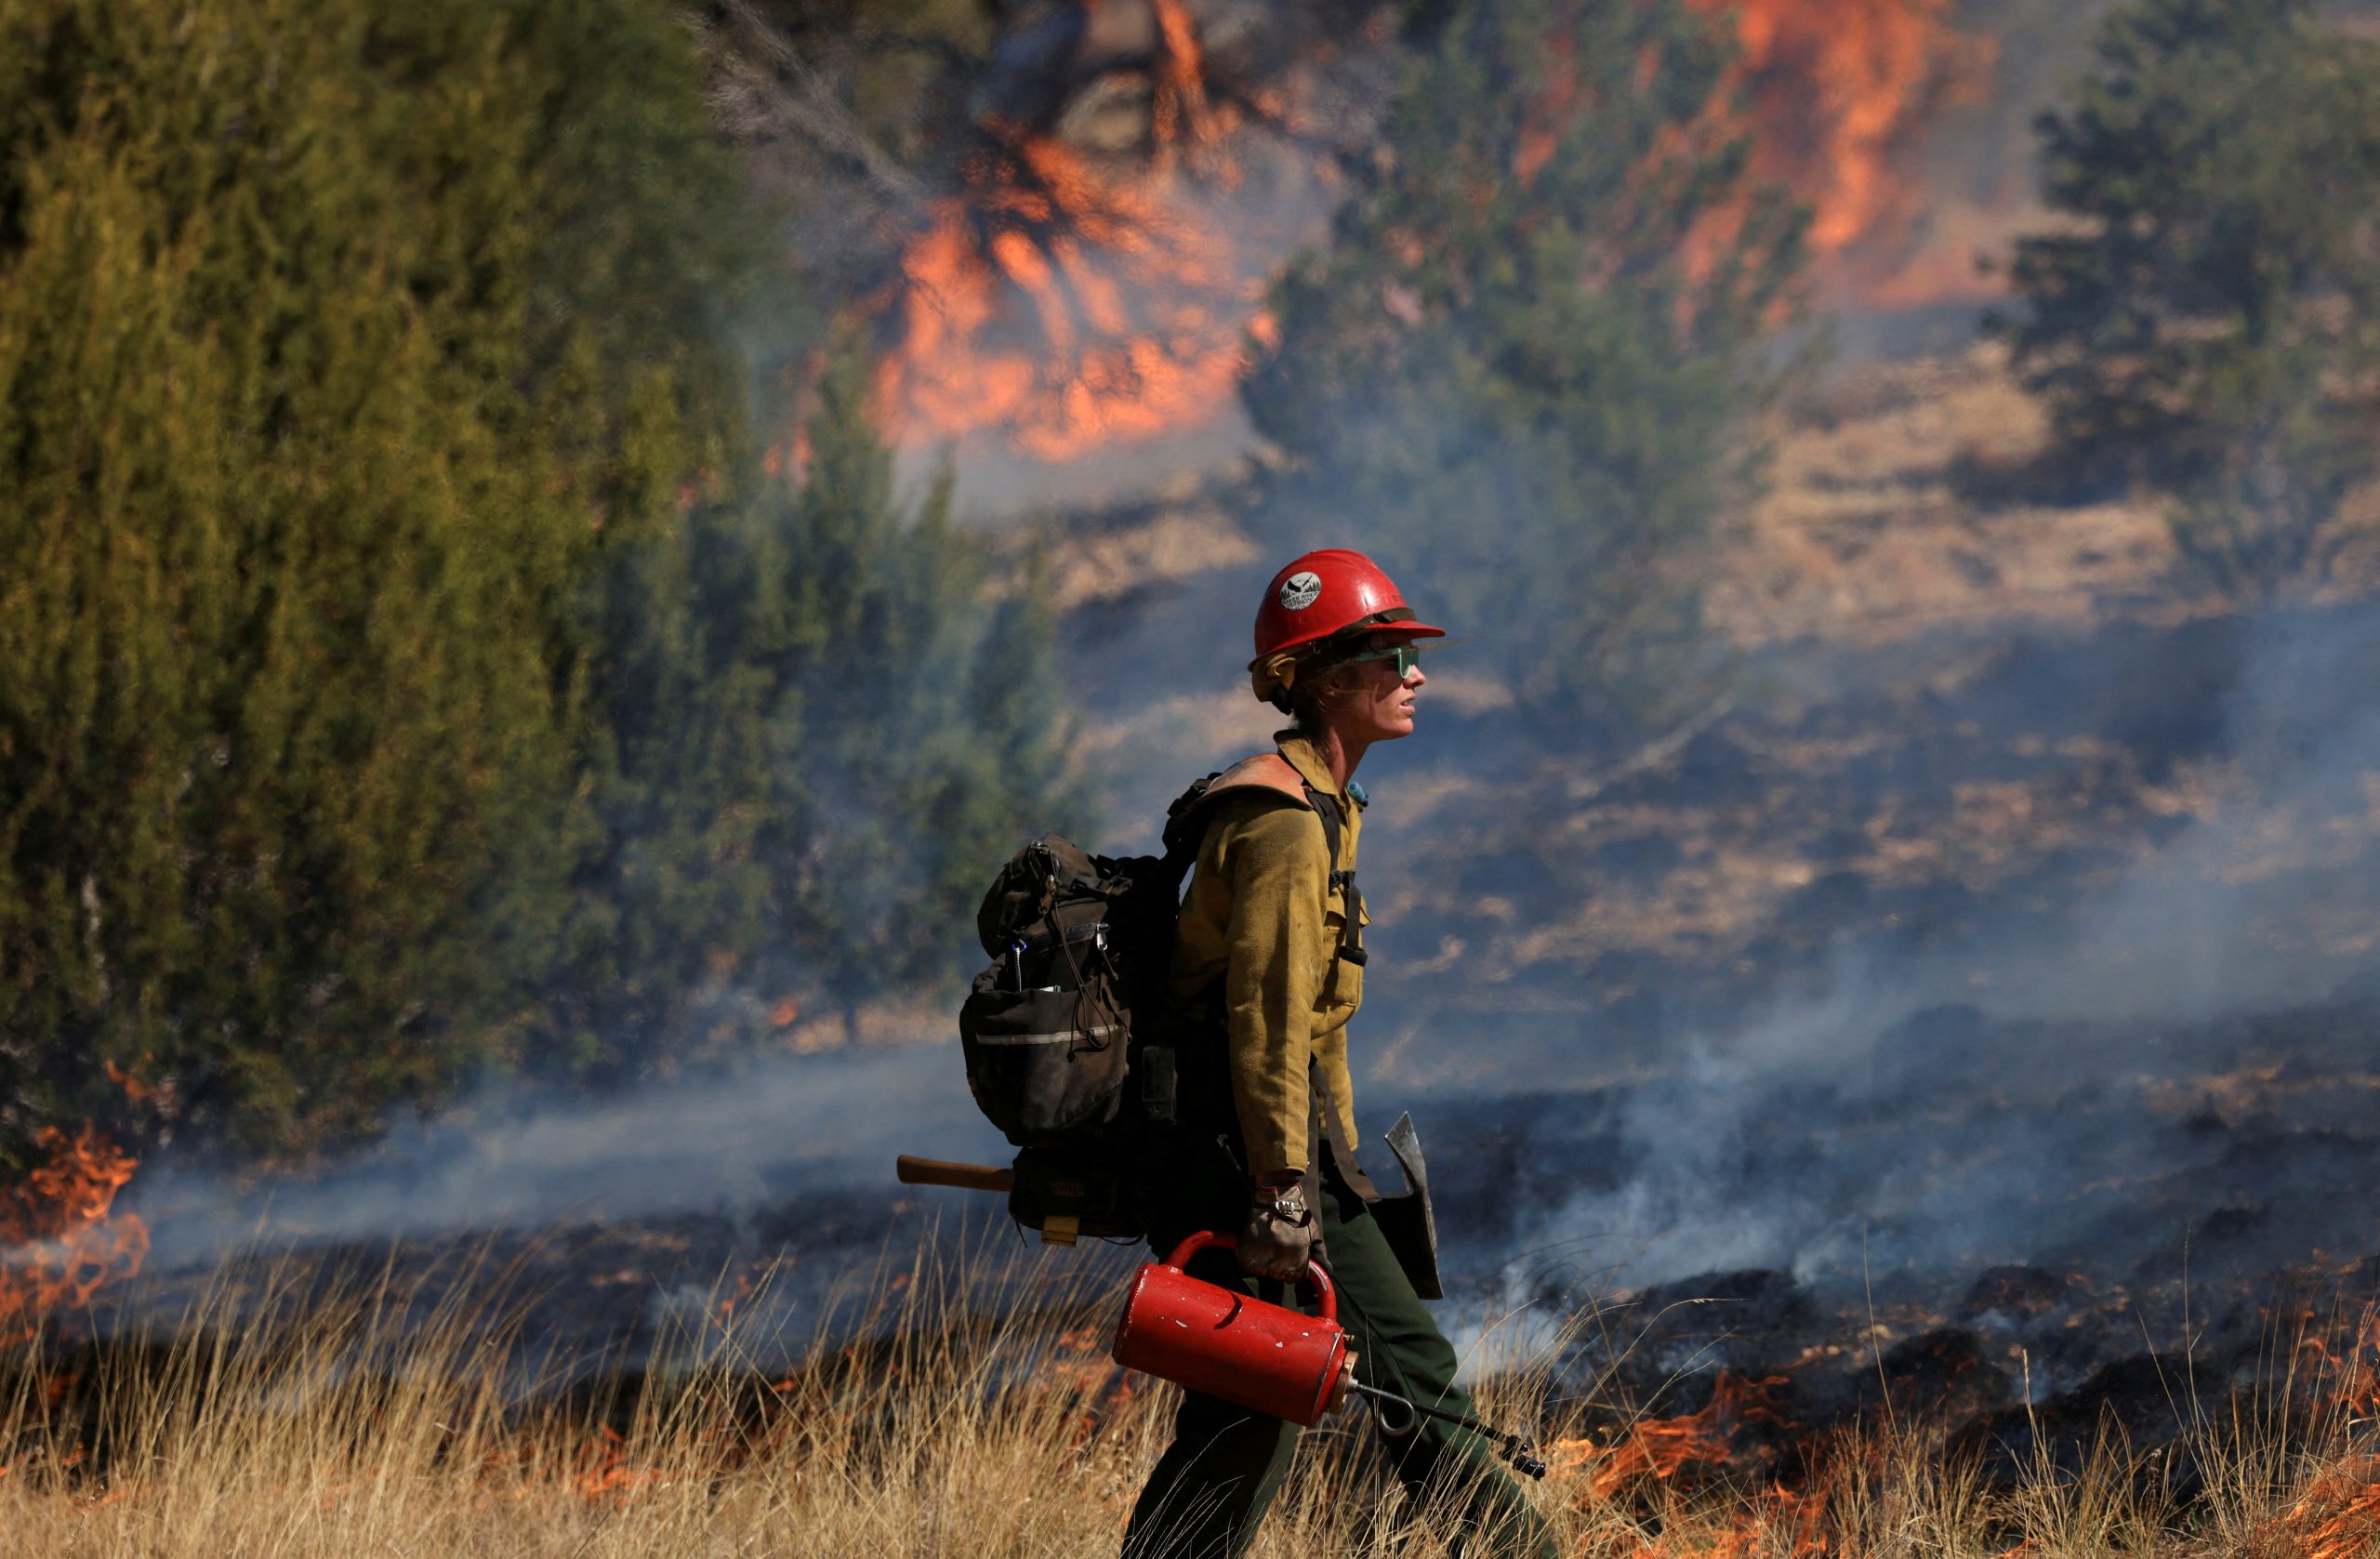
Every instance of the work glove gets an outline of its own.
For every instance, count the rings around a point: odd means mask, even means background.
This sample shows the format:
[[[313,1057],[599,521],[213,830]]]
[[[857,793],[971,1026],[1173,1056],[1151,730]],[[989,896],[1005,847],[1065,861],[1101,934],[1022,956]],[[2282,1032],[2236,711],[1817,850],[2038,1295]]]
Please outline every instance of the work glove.
[[[1308,1260],[1321,1253],[1321,1231],[1318,1218],[1305,1201],[1302,1186],[1294,1182],[1284,1188],[1251,1187],[1251,1201],[1239,1234],[1236,1253],[1241,1269],[1252,1276],[1291,1281],[1303,1275]]]

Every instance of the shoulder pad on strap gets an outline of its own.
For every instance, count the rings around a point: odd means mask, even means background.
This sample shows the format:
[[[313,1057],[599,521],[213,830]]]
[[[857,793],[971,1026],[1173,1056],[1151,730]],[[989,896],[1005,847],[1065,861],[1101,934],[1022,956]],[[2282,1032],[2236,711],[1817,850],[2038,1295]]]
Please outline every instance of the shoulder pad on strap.
[[[1220,773],[1207,787],[1206,796],[1209,799],[1233,788],[1260,787],[1276,792],[1302,807],[1313,810],[1304,780],[1294,767],[1276,751],[1246,758]]]

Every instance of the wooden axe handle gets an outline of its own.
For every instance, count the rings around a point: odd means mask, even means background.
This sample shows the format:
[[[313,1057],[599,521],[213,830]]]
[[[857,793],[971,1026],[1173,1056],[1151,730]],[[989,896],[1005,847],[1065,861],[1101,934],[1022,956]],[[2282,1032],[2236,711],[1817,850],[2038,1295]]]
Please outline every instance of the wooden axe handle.
[[[1004,1194],[1011,1192],[1014,1177],[1012,1169],[973,1164],[947,1162],[904,1155],[897,1158],[896,1173],[901,1184],[931,1184]]]

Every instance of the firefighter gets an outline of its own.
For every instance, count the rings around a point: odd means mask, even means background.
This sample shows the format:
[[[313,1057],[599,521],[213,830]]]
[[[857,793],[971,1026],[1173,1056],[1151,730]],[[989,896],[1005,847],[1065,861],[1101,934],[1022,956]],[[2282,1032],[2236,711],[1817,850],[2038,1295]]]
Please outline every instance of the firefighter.
[[[1276,1302],[1314,1303],[1310,1288],[1293,1283],[1312,1257],[1331,1275],[1363,1382],[1467,1415],[1474,1410],[1455,1380],[1457,1361],[1368,1207],[1377,1195],[1357,1162],[1346,1028],[1362,997],[1364,911],[1355,879],[1365,793],[1353,776],[1371,744],[1410,734],[1422,686],[1419,643],[1443,632],[1420,621],[1388,575],[1359,552],[1326,548],[1291,561],[1269,583],[1256,619],[1252,691],[1291,718],[1272,751],[1234,766],[1210,787],[1204,830],[1178,923],[1171,971],[1180,1011],[1178,1127],[1151,1142],[1140,1177],[1153,1247],[1161,1253],[1199,1228],[1236,1234],[1236,1250],[1208,1249],[1189,1263],[1192,1275]],[[1137,1501],[1124,1544],[1127,1559],[1235,1559],[1246,1550],[1289,1468],[1298,1429],[1201,1394],[1183,1394],[1170,1443]],[[1467,1553],[1554,1554],[1551,1537],[1486,1440],[1423,1416],[1408,1433],[1383,1437],[1395,1473],[1414,1500],[1458,1513]]]

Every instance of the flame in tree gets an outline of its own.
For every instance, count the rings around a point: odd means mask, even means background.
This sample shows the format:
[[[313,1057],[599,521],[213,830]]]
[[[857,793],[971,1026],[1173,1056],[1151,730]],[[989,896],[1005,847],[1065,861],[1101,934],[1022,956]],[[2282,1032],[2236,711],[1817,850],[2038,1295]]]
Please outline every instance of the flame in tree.
[[[887,297],[896,343],[880,368],[874,411],[895,439],[998,438],[1016,452],[1047,461],[1067,461],[1114,444],[1195,429],[1224,411],[1248,366],[1247,337],[1266,331],[1260,259],[1236,243],[1211,199],[1241,178],[1233,152],[1250,123],[1240,104],[1264,100],[1266,122],[1299,118],[1276,91],[1213,92],[1187,0],[1150,0],[1157,43],[1148,70],[1148,152],[1123,171],[1043,131],[993,120],[977,126],[984,143],[960,165],[961,191],[932,204]],[[1951,0],[1688,0],[1698,10],[1734,18],[1743,44],[1759,170],[1813,203],[1812,244],[1836,295],[1898,305],[1978,290],[1964,252],[1938,277],[1917,281],[1897,254],[1881,261],[1864,251],[1905,230],[1924,193],[1894,160],[1936,115],[1988,77],[1993,47],[1950,26]],[[1543,125],[1526,132],[1514,171],[1525,179],[1554,138]],[[1558,89],[1542,108],[1564,112]]]
[[[1741,43],[1755,132],[1755,166],[1765,177],[1783,182],[1813,205],[1810,239],[1824,282],[1870,301],[1921,302],[1890,261],[1855,264],[1846,252],[1902,236],[1926,193],[1897,160],[1945,108],[1978,96],[1998,58],[1994,42],[1955,30],[1949,19],[1953,0],[1689,0],[1707,14],[1733,13]],[[1959,273],[1930,284],[1943,296],[1977,290],[1971,267],[1962,256]]]
[[[147,1254],[151,1235],[137,1214],[113,1214],[112,1201],[136,1170],[138,1162],[87,1122],[74,1134],[45,1127],[34,1142],[46,1157],[20,1184],[0,1190],[0,1342],[22,1341],[34,1334],[44,1317],[58,1309],[86,1307],[105,1285],[136,1275]]]
[[[1247,364],[1243,342],[1264,288],[1262,277],[1247,276],[1225,227],[1197,207],[1202,188],[1229,188],[1238,174],[1222,150],[1239,118],[1210,102],[1196,30],[1182,0],[1155,0],[1159,46],[1150,77],[1152,156],[1129,176],[1116,177],[1054,137],[995,120],[981,126],[986,143],[962,164],[963,192],[932,205],[928,228],[902,258],[898,346],[879,370],[877,414],[890,432],[944,439],[993,430],[1019,452],[1053,462],[1075,458],[1104,445],[1197,428],[1225,407]]]
[[[1229,239],[1167,196],[1165,174],[1130,184],[1103,181],[1078,154],[1049,138],[1020,136],[1000,150],[970,160],[970,194],[938,204],[932,228],[903,258],[902,344],[879,370],[879,411],[889,429],[946,438],[996,429],[1020,452],[1051,461],[1072,459],[1105,443],[1195,428],[1223,408],[1246,366],[1242,339],[1263,284],[1239,280]]]

